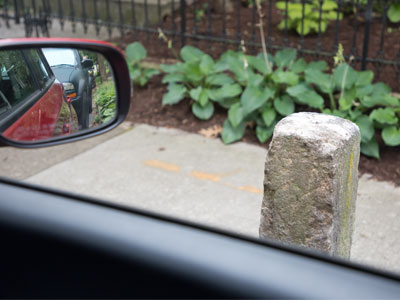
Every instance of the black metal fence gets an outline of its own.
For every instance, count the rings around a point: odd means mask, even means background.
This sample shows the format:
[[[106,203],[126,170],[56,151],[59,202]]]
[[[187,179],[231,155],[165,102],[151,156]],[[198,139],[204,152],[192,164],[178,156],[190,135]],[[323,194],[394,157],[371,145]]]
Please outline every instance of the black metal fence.
[[[180,45],[195,44],[208,50],[213,49],[220,45],[219,49],[236,48],[243,42],[250,51],[256,51],[261,47],[260,24],[260,15],[256,5],[256,0],[53,0],[0,0],[0,18],[3,24],[11,29],[15,24],[24,23],[26,36],[39,35],[48,36],[51,23],[58,22],[64,28],[65,24],[71,24],[73,32],[81,27],[85,33],[92,25],[98,35],[103,29],[107,31],[109,38],[125,37],[129,31],[133,39],[142,39],[144,44],[151,42],[149,46],[153,46],[159,28]],[[336,4],[334,9],[329,9],[329,22],[326,21],[327,11],[324,7],[328,0],[262,0],[261,10],[266,46],[271,51],[287,47],[296,48],[301,55],[330,59],[337,53],[339,42],[343,45],[347,59],[352,57],[354,65],[362,69],[373,68],[379,77],[384,69],[383,74],[392,87],[398,87],[400,78],[400,23],[389,23],[388,12],[393,5],[400,5],[400,0],[333,0]],[[297,12],[292,13],[293,3],[297,3]],[[312,24],[309,15],[310,7],[313,11]],[[159,43],[154,54],[159,55],[157,51],[161,47]],[[313,32],[309,33],[311,24]],[[389,66],[390,72],[385,74]],[[293,26],[293,19],[297,20]]]

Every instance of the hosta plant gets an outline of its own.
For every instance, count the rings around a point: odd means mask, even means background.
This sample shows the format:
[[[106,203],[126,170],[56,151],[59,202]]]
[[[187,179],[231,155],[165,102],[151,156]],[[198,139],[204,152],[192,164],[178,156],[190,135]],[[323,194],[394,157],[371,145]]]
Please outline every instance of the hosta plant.
[[[256,134],[260,142],[264,142],[271,136],[274,126],[279,119],[297,110],[307,110],[318,111],[349,119],[357,124],[361,131],[361,151],[366,155],[379,158],[379,146],[375,136],[375,132],[381,132],[384,143],[389,146],[400,146],[400,100],[392,96],[390,88],[384,83],[372,83],[374,75],[372,71],[356,71],[342,59],[337,60],[337,66],[329,72],[326,62],[322,61],[307,63],[301,58],[297,59],[295,50],[286,49],[276,53],[275,57],[269,56],[266,60],[263,54],[256,56],[248,56],[242,53],[229,52],[222,56],[222,60],[233,74],[236,81],[242,86],[244,91],[235,103],[230,106],[228,113],[228,118],[224,125],[222,135],[224,142],[228,143],[241,139],[246,123],[253,122],[256,128]]]
[[[147,57],[147,51],[140,42],[136,42],[129,44],[126,48],[126,57],[129,69],[131,79],[133,83],[142,87],[145,86],[151,77],[160,73],[157,69],[149,68],[143,68],[141,65],[143,59]]]
[[[231,102],[228,112],[228,117],[223,126],[222,136],[224,143],[230,143],[242,138],[246,124],[255,127],[256,135],[260,142],[264,143],[271,137],[275,124],[282,118],[294,112],[297,106],[314,110],[322,111],[324,106],[324,99],[304,79],[304,74],[307,69],[321,71],[327,67],[326,62],[315,62],[308,64],[303,58],[297,59],[296,50],[286,49],[276,53],[275,57],[261,53],[257,56],[250,56],[240,52],[228,52],[222,56],[221,61],[227,65],[227,69],[232,73],[235,79],[243,87],[243,92],[236,100]]]
[[[375,135],[375,131],[381,131],[384,143],[389,146],[396,146],[400,145],[400,124],[399,120],[400,114],[400,100],[390,95],[391,90],[385,83],[378,83],[372,84],[373,76],[373,72],[369,71],[357,72],[345,62],[336,67],[332,76],[332,88],[340,93],[336,95],[338,102],[338,107],[324,110],[324,112],[336,115],[350,120],[354,122],[360,127],[361,133],[361,152],[366,155],[379,158],[379,146]]]
[[[162,105],[172,105],[181,101],[185,98],[191,99],[193,114],[198,118],[204,120],[211,118],[214,112],[214,102],[222,99],[235,97],[241,94],[242,90],[239,84],[235,84],[232,78],[222,71],[224,71],[223,65],[217,63],[208,55],[198,49],[191,46],[186,46],[181,49],[180,56],[182,61],[173,65],[161,65],[161,69],[167,74],[163,78],[162,82],[168,84],[168,92],[163,96]]]
[[[381,133],[383,142],[389,146],[400,146],[400,100],[392,96],[390,88],[385,83],[373,83],[373,71],[356,71],[345,61],[341,50],[335,59],[336,65],[331,71],[325,61],[306,62],[303,58],[298,58],[295,49],[285,49],[278,52],[273,56],[264,52],[254,57],[243,52],[227,51],[216,61],[202,51],[190,46],[183,47],[180,54],[182,61],[173,65],[161,65],[162,70],[166,73],[162,82],[168,84],[168,91],[163,97],[163,105],[175,104],[185,99],[191,99],[192,113],[200,119],[209,119],[213,114],[215,104],[227,109],[227,118],[224,123],[221,135],[224,142],[228,144],[239,140],[243,137],[246,127],[254,128],[258,139],[262,144],[271,137],[275,124],[284,117],[296,111],[317,111],[349,119],[357,124],[361,131],[361,151],[366,155],[379,158],[379,146],[375,135]]]
[[[312,33],[325,32],[330,22],[338,18],[342,19],[342,13],[338,12],[338,4],[332,0],[313,0],[309,1],[294,1],[288,2],[284,1],[280,1],[275,4],[277,8],[282,11],[282,15],[286,18],[279,23],[278,28],[282,30],[286,28],[295,30],[300,35],[307,35]],[[286,16],[286,8],[287,10],[287,19]],[[304,22],[302,22],[303,18],[304,14]]]

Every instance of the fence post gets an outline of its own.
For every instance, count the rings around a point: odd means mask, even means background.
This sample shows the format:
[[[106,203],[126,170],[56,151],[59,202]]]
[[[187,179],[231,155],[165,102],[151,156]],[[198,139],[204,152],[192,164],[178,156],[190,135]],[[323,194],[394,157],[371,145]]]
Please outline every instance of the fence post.
[[[276,239],[284,242],[318,250],[329,254],[349,258],[354,221],[358,179],[358,166],[360,151],[360,130],[354,123],[344,119],[319,113],[295,113],[281,120],[276,126],[266,159],[264,185],[264,195],[261,212],[260,229],[260,237]]]
[[[18,0],[14,0],[14,12],[15,16],[14,14],[15,22],[16,24],[20,24],[20,18],[19,5]]]
[[[362,64],[361,69],[364,70],[366,69],[368,55],[369,41],[370,31],[370,27],[372,16],[372,12],[373,0],[368,0],[367,9],[365,13],[365,27],[364,36],[363,47],[362,60]]]
[[[186,24],[186,0],[180,0],[180,6],[181,24],[181,47],[185,46],[186,40],[185,32]],[[174,1],[176,0],[171,0]]]

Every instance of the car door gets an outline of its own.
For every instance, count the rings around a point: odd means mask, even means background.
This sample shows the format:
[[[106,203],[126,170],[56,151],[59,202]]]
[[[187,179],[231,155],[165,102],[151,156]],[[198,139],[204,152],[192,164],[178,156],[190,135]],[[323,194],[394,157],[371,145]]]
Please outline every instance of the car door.
[[[46,64],[44,59],[40,51],[36,49],[19,50],[8,52],[8,57],[3,58],[2,76],[5,76],[2,82],[5,91],[2,95],[3,101],[3,106],[7,104],[3,111],[3,117],[0,125],[3,128],[5,136],[23,141],[24,140],[46,139],[52,137],[64,99],[64,91],[62,85],[56,81],[54,76]],[[24,128],[29,128],[29,130],[24,130]]]

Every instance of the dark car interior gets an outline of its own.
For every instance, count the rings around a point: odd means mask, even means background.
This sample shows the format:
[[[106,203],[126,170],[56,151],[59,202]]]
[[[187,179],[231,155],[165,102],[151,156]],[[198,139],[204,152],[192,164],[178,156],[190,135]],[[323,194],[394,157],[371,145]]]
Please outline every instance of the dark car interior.
[[[206,298],[337,298],[347,297],[368,298],[396,298],[400,293],[400,286],[397,278],[377,271],[369,270],[337,260],[324,258],[314,253],[282,246],[272,242],[255,240],[138,210],[115,206],[101,201],[65,194],[7,180],[1,179],[2,200],[0,204],[0,230],[2,237],[1,258],[1,282],[0,297],[5,298]]]

